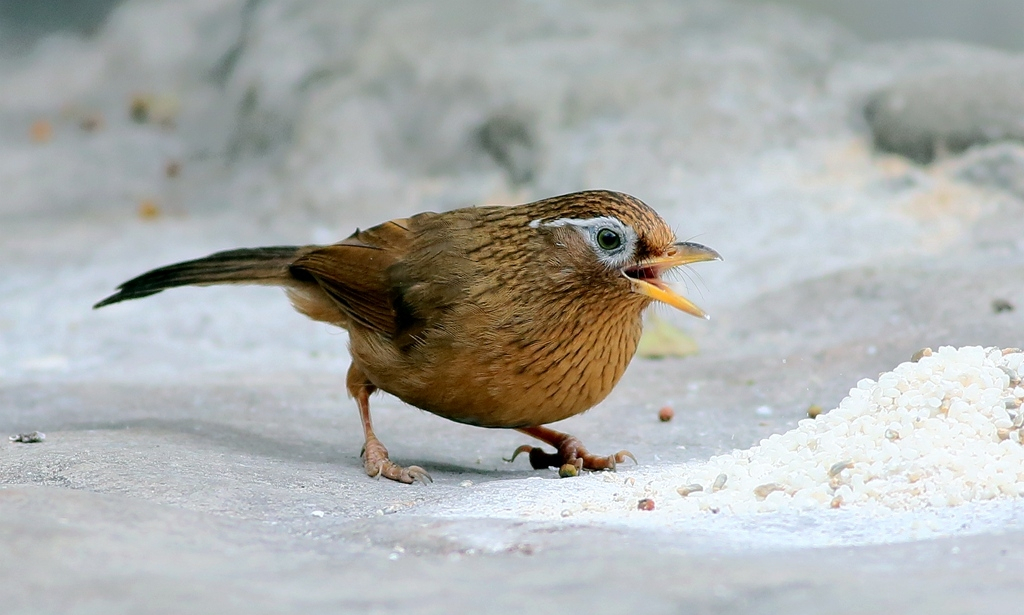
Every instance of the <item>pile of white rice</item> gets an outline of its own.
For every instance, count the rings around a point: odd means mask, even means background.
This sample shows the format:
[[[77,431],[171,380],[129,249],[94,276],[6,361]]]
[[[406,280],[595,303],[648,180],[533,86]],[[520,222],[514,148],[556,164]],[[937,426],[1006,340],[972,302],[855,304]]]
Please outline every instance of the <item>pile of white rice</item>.
[[[1024,353],[1017,349],[943,347],[871,380],[861,380],[835,410],[799,422],[795,429],[762,440],[759,445],[702,461],[679,464],[622,465],[619,472],[587,472],[573,479],[533,476],[524,480],[490,481],[477,486],[466,480],[462,486],[472,489],[415,509],[415,514],[457,517],[524,519],[564,523],[607,523],[658,529],[677,528],[684,548],[718,550],[730,545],[742,548],[880,544],[899,541],[1024,528],[1024,447],[1021,443]],[[484,532],[480,540],[495,539]]]
[[[1019,349],[941,347],[937,352],[922,351],[917,361],[904,363],[874,380],[862,379],[837,408],[814,419],[803,419],[794,430],[769,437],[756,446],[678,468],[672,477],[678,493],[671,493],[663,475],[646,489],[658,492],[657,508],[683,512],[740,512],[880,506],[898,510],[954,506],[971,501],[1024,496],[1024,447],[1021,443],[1024,355]]]

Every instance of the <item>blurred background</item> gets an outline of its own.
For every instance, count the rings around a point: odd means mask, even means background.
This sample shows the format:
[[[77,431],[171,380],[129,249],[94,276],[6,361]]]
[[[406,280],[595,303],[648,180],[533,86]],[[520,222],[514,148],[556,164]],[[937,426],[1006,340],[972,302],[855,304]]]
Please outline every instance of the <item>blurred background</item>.
[[[707,351],[772,356],[893,347],[893,357],[921,341],[981,343],[1009,319],[1020,296],[1019,287],[974,288],[1024,253],[1024,7],[1018,0],[843,1],[837,0],[550,1],[329,2],[310,0],[40,0],[0,2],[0,254],[4,259],[0,290],[14,299],[0,316],[1,357],[12,374],[43,365],[95,373],[107,362],[125,314],[168,356],[192,356],[177,326],[194,337],[262,348],[261,314],[248,290],[185,290],[166,296],[181,321],[172,326],[135,304],[91,315],[88,305],[141,269],[225,248],[265,243],[327,243],[391,217],[476,204],[523,202],[580,189],[604,188],[630,192],[652,205],[684,236],[711,245],[726,257],[679,280],[717,320],[705,327],[666,313]],[[230,305],[245,327],[198,326],[192,309],[211,313]],[[299,356],[318,330],[287,345]],[[151,363],[126,344],[132,369]],[[53,283],[37,285],[42,270]]]
[[[1017,51],[1024,50],[1024,6],[1013,0],[911,0],[903,2],[889,2],[885,0],[864,0],[853,2],[842,0],[777,0],[773,3],[799,8],[808,13],[822,15],[833,19],[868,41],[892,41],[922,39],[944,39]],[[764,0],[747,0],[756,3],[765,3]]]

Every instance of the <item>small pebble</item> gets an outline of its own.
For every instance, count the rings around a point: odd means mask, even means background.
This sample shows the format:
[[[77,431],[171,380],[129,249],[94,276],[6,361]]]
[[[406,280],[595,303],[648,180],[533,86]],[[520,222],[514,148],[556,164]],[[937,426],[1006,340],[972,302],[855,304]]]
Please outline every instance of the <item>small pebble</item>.
[[[655,503],[653,499],[647,498],[643,498],[638,501],[637,509],[644,511],[651,511],[655,509]]]
[[[53,126],[49,121],[41,119],[32,123],[29,131],[31,140],[36,143],[44,143],[50,140],[53,135]]]
[[[152,100],[150,96],[140,94],[133,97],[129,107],[129,115],[131,119],[137,123],[146,123],[149,119],[150,111],[152,104]]]
[[[994,299],[992,302],[992,308],[994,313],[999,314],[997,313],[1009,312],[1014,310],[1013,304],[1008,301],[1004,299]]]
[[[808,417],[813,419],[816,418],[823,413],[823,409],[821,405],[813,404],[808,408],[807,413]]]
[[[154,220],[160,217],[161,213],[160,207],[151,199],[144,199],[140,204],[137,213],[140,219],[145,220]]]
[[[36,443],[44,441],[46,436],[44,433],[38,431],[34,431],[29,433],[23,433],[10,436],[9,439],[11,442],[24,443]]]
[[[836,496],[832,498],[830,504],[830,508],[837,509],[841,507],[843,500],[841,496]]]
[[[672,420],[674,416],[674,411],[670,406],[666,406],[661,408],[658,412],[658,417],[661,422],[668,422]]]
[[[103,116],[97,113],[88,115],[82,118],[79,123],[79,127],[86,132],[92,132],[102,128],[104,123]]]
[[[716,492],[724,488],[728,478],[727,474],[721,473],[716,478],[712,486],[712,492]]]
[[[559,469],[559,477],[564,478],[574,477],[578,476],[579,471],[577,467],[573,464],[568,463],[563,465]]]

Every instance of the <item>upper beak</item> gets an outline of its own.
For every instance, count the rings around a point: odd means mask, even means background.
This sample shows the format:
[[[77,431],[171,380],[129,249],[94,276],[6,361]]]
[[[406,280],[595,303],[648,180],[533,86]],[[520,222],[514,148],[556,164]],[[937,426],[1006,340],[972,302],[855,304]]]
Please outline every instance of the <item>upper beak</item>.
[[[626,269],[622,272],[632,282],[634,291],[698,317],[707,319],[708,315],[700,308],[684,297],[672,290],[660,277],[661,272],[680,266],[700,262],[722,260],[721,256],[714,250],[700,244],[689,242],[678,242],[670,246],[663,255],[645,261],[638,265]]]

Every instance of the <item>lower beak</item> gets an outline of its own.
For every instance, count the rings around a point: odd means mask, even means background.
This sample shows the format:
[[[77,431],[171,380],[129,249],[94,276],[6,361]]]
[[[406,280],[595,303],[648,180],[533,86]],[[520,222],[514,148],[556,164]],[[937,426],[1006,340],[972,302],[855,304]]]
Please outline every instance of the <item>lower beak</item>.
[[[722,260],[721,256],[714,250],[700,244],[688,242],[680,242],[674,244],[661,256],[645,261],[642,265],[626,270],[636,273],[637,277],[625,274],[632,283],[634,292],[645,295],[656,301],[662,302],[694,316],[707,319],[708,315],[700,308],[673,290],[660,277],[660,273],[679,266],[700,262]]]

